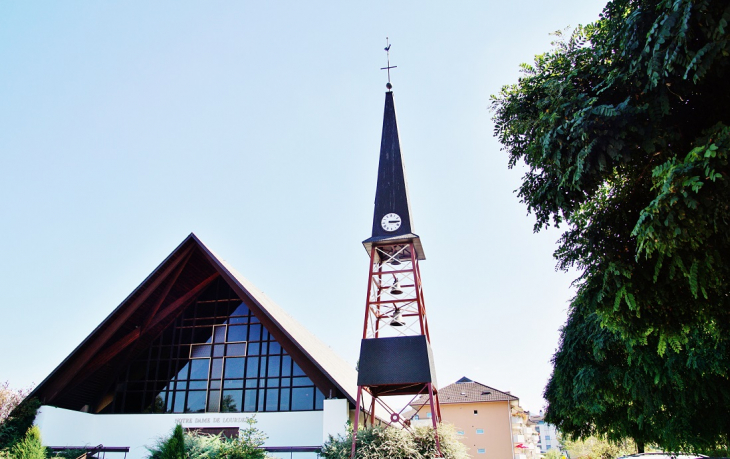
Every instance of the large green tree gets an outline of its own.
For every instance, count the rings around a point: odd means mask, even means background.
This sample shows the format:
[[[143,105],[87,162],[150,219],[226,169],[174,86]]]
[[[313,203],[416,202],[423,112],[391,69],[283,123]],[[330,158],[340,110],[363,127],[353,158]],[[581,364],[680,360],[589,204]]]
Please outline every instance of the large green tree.
[[[550,52],[537,56],[533,65],[525,65],[519,83],[505,87],[493,100],[495,132],[508,154],[510,167],[522,161],[528,167],[518,194],[536,218],[536,232],[552,224],[565,227],[555,254],[560,269],[576,268],[580,272],[568,322],[562,330],[560,347],[554,358],[554,372],[546,390],[547,418],[567,433],[582,436],[599,433],[614,439],[633,437],[640,444],[654,441],[664,446],[708,450],[727,447],[730,421],[714,414],[730,412],[730,181],[727,158],[730,147],[730,2],[723,0],[616,0],[608,3],[597,22],[577,29]]]

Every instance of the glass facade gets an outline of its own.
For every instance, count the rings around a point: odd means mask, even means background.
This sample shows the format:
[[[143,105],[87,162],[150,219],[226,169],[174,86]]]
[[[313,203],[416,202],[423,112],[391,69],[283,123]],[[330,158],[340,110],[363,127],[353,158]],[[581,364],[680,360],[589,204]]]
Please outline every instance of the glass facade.
[[[138,356],[119,377],[113,402],[103,410],[108,413],[169,413],[295,411],[322,410],[324,396],[225,282],[220,279],[215,282],[166,329],[142,355]]]

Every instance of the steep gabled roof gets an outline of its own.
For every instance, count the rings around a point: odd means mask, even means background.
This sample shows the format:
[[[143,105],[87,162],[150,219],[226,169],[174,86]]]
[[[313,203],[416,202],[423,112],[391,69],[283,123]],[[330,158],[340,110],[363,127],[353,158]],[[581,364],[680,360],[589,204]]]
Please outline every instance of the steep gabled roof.
[[[38,397],[42,403],[80,411],[85,405],[93,412],[110,390],[119,371],[143,350],[197,298],[200,293],[215,280],[221,278],[229,285],[322,392],[327,397],[344,397],[355,403],[357,373],[354,369],[246,279],[205,246],[195,235],[191,233],[60,365],[30,394]]]
[[[510,394],[474,381],[465,376],[455,383],[451,384],[439,389],[439,402],[442,406],[446,404],[465,403],[492,402],[518,400],[518,398]],[[421,396],[411,405],[420,405],[428,402],[427,397]]]

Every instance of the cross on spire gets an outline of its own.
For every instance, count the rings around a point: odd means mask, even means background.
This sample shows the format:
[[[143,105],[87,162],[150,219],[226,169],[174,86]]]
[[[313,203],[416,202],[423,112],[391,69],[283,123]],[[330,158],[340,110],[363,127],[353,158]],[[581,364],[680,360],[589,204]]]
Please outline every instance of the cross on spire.
[[[387,67],[381,68],[381,70],[387,70],[388,78],[388,82],[386,85],[387,89],[391,90],[392,86],[392,85],[390,81],[390,69],[393,68],[397,68],[397,66],[390,66],[389,59],[389,52],[391,45],[388,41],[388,37],[386,37],[386,47],[383,49],[386,51],[387,55]]]

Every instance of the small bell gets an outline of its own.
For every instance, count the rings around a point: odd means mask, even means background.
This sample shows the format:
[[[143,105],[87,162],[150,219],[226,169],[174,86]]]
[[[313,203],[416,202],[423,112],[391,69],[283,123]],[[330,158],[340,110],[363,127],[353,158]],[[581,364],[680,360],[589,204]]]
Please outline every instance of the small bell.
[[[404,326],[405,324],[402,319],[402,314],[399,308],[396,308],[391,322],[390,323],[391,326],[396,327]]]
[[[402,290],[398,280],[394,275],[394,282],[389,292],[392,295],[399,295],[403,293],[403,290]]]

